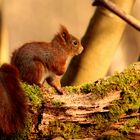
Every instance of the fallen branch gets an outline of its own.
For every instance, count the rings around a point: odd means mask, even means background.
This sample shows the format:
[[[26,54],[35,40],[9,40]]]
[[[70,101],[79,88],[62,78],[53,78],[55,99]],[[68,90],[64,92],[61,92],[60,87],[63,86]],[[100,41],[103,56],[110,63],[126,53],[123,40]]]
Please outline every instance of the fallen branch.
[[[139,93],[139,89],[140,85],[139,81],[140,73],[140,67],[139,63],[133,65],[122,73],[114,75],[114,76],[99,80],[93,83],[78,87],[69,87],[64,89],[70,93],[63,95],[58,95],[54,94],[50,95],[45,93],[45,99],[48,103],[45,108],[40,126],[40,131],[48,130],[51,131],[52,135],[59,135],[65,131],[69,131],[66,133],[70,133],[71,137],[74,137],[72,133],[73,130],[76,130],[76,127],[79,127],[89,134],[86,136],[90,137],[88,130],[83,127],[88,125],[88,129],[91,129],[95,139],[101,136],[105,137],[106,136],[116,137],[120,136],[123,137],[122,133],[128,133],[129,137],[132,134],[131,131],[138,127],[140,114],[139,112],[139,99],[140,101]],[[62,126],[63,130],[60,130]],[[63,137],[68,138],[63,135]],[[60,131],[58,132],[58,128]],[[95,128],[98,127],[98,129]],[[82,132],[77,132],[80,133]]]
[[[140,31],[140,21],[139,21],[135,18],[132,16],[128,14],[124,11],[118,7],[113,3],[109,0],[94,0],[93,4],[91,5],[96,6],[101,6],[109,10],[121,18],[125,21],[130,25],[136,29],[136,30]]]

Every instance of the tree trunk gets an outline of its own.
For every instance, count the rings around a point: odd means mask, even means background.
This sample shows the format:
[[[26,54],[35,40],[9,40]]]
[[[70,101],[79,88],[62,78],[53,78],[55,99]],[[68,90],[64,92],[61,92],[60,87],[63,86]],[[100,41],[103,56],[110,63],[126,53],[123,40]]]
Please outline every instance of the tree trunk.
[[[97,7],[97,9],[95,13],[91,19],[85,35],[82,40],[82,45],[84,46],[84,50],[81,56],[75,57],[72,61],[67,72],[63,78],[62,80],[62,84],[65,85],[78,85],[82,83],[90,81],[94,81],[106,75],[106,74],[111,63],[112,59],[122,35],[125,28],[126,23],[118,17],[106,9],[105,9],[101,7]],[[135,1],[136,0],[112,0],[116,5],[125,11],[125,12],[130,13],[132,8]]]

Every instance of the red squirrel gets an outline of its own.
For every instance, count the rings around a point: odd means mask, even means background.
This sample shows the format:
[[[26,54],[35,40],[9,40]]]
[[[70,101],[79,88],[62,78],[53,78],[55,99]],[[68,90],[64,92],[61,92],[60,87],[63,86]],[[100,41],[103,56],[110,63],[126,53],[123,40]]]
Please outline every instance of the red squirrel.
[[[11,64],[3,64],[0,68],[0,124],[0,131],[2,131],[5,135],[9,135],[13,133],[15,133],[21,128],[24,126],[27,108],[26,98],[23,89],[21,88],[19,80],[22,80],[30,84],[35,84],[42,85],[45,80],[51,85],[58,91],[62,93],[60,81],[60,79],[56,77],[58,77],[64,74],[67,68],[67,64],[69,60],[70,59],[74,56],[79,54],[82,52],[83,48],[78,39],[69,33],[67,29],[63,26],[61,26],[60,32],[56,35],[55,36],[50,43],[41,42],[37,42],[27,43],[25,44],[14,52],[12,57],[11,60]]]
[[[68,32],[68,31],[65,27],[61,25],[60,30],[54,37],[51,42],[48,43],[44,42],[35,42],[27,43],[22,46],[18,49],[14,51],[11,60],[11,64],[15,65],[18,69],[20,74],[20,78],[24,81],[30,84],[33,84],[42,85],[45,80],[58,91],[58,92],[63,94],[63,90],[62,90],[60,82],[60,77],[58,76],[62,76],[65,72],[67,68],[68,62],[72,57],[81,53],[83,49],[83,48],[79,40]]]
[[[26,99],[24,93],[20,85],[19,78],[19,73],[16,67],[8,64],[3,64],[0,68],[0,121],[0,130],[4,135],[8,135],[14,133],[15,133],[21,128],[24,126],[24,122],[26,115]]]

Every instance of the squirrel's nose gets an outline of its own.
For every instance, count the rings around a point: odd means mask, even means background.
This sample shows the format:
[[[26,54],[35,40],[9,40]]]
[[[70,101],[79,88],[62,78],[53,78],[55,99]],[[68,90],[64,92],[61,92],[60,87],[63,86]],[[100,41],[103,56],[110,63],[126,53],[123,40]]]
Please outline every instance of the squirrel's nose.
[[[79,54],[82,53],[82,52],[84,49],[82,45],[81,44]]]

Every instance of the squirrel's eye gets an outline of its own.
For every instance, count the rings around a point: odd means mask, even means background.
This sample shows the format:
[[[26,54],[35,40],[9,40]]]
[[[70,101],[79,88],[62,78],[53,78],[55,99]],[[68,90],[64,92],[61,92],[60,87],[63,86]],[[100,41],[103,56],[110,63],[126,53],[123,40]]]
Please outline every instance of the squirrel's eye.
[[[79,45],[78,44],[77,40],[73,40],[72,44],[75,46]]]

